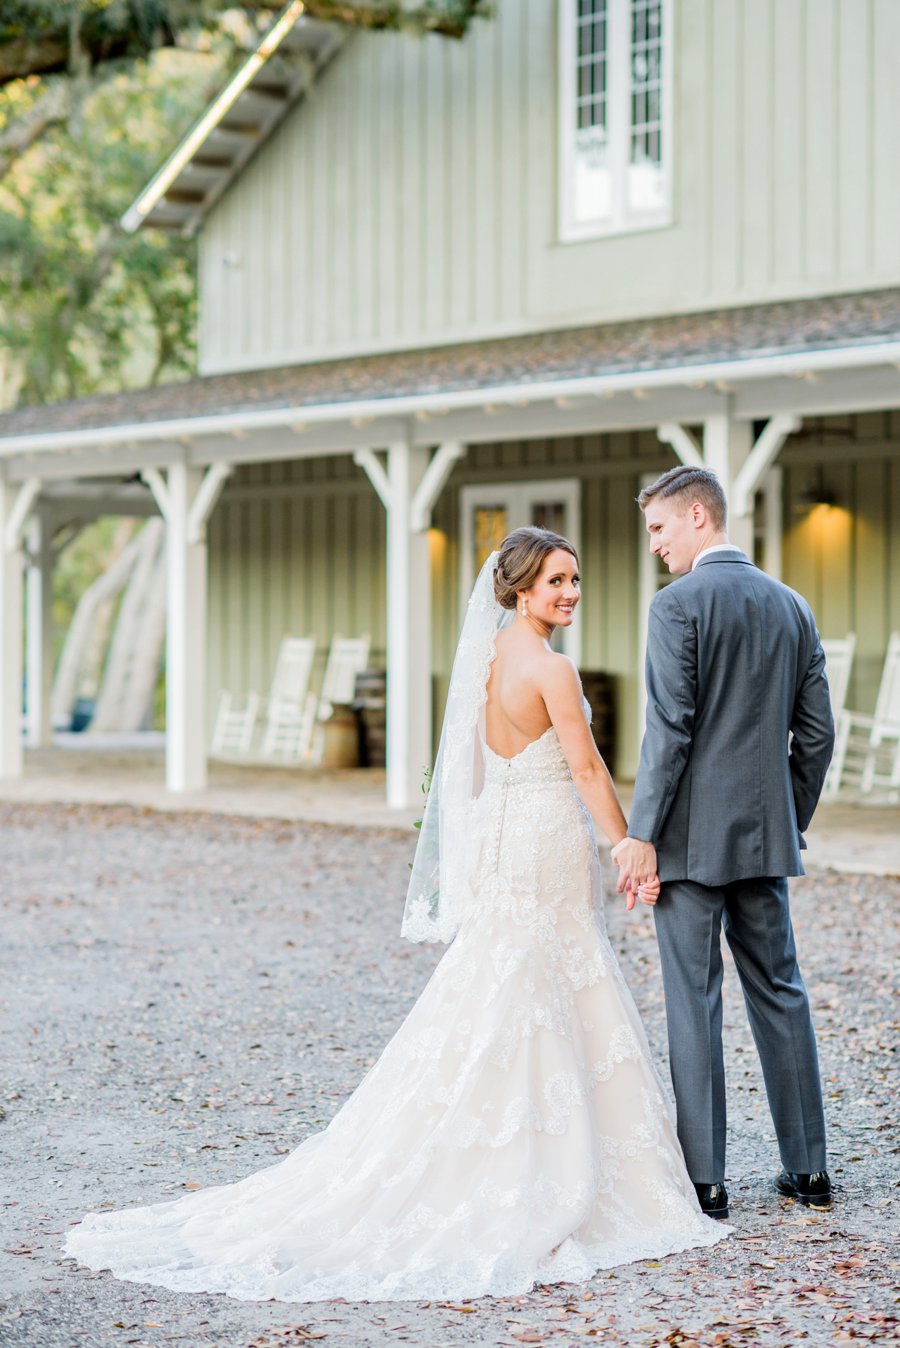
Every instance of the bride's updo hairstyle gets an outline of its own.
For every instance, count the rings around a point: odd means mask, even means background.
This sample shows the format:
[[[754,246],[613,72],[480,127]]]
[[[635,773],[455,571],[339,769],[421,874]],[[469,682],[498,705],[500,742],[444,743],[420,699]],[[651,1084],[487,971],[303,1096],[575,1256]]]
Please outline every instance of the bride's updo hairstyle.
[[[518,591],[530,589],[540,574],[545,559],[549,554],[558,549],[568,552],[580,567],[578,555],[572,543],[555,532],[534,526],[525,526],[510,533],[500,545],[498,558],[494,572],[494,590],[497,601],[505,609],[513,610],[517,609]]]

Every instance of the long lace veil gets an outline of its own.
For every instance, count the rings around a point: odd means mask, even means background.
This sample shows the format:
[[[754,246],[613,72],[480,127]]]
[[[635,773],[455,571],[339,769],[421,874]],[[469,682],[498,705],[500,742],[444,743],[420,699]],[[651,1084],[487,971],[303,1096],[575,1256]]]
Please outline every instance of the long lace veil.
[[[472,590],[453,665],[442,731],[414,859],[401,930],[402,935],[412,941],[451,941],[458,929],[469,899],[468,816],[483,784],[484,713],[487,683],[498,631],[515,619],[515,612],[501,607],[494,596],[493,576],[498,554],[489,555]]]

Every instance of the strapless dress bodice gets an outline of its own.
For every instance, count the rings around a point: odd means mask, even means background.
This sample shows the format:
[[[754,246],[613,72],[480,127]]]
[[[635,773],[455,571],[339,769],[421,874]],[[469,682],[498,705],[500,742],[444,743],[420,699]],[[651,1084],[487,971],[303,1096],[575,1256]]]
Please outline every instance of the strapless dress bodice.
[[[551,726],[537,739],[528,744],[521,752],[510,758],[504,758],[485,744],[485,785],[502,785],[512,787],[537,785],[571,781],[571,773],[554,727]]]
[[[558,782],[571,781],[571,773],[555,728],[551,725],[544,733],[511,758],[506,758],[496,753],[489,745],[485,743],[485,785],[499,784],[510,786],[548,784]],[[592,712],[587,699],[583,699],[583,708],[586,721],[590,724]]]

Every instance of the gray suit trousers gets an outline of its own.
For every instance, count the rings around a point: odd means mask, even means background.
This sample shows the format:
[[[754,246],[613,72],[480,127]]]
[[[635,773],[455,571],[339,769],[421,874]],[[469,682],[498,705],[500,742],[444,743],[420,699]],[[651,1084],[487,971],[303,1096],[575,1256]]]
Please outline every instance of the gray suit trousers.
[[[788,1172],[811,1173],[826,1169],[824,1116],[816,1046],[806,990],[798,968],[785,878],[742,879],[715,888],[684,880],[664,883],[655,911],[669,1030],[670,1069],[676,1098],[678,1134],[690,1176],[695,1183],[717,1183],[725,1178],[726,1113],[722,1034],[722,927],[734,958],[760,1060],[783,1165]]]

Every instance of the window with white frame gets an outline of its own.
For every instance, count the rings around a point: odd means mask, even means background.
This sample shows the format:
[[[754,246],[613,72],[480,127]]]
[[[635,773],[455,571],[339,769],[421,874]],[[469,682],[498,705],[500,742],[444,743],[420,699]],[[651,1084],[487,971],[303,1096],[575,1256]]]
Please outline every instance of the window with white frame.
[[[672,0],[560,0],[560,171],[560,233],[565,240],[662,225],[671,219],[671,92]]]

